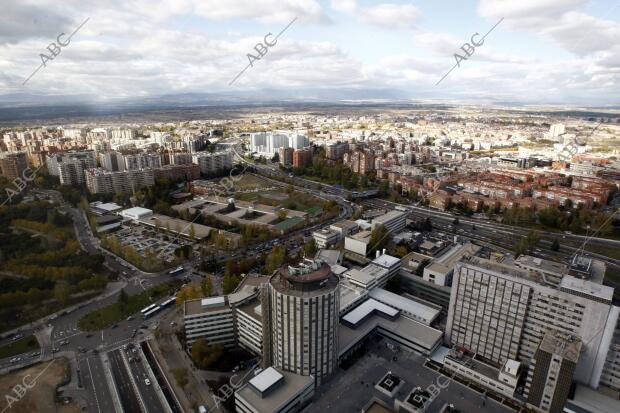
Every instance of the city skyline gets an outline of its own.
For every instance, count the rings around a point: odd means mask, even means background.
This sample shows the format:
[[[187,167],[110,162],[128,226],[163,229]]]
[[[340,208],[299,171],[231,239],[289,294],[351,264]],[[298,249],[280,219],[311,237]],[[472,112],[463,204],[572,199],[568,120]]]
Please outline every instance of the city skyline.
[[[0,80],[0,97],[27,104],[33,96],[78,97],[96,104],[113,98],[146,99],[164,95],[205,93],[229,96],[260,98],[345,100],[380,99],[452,101],[482,103],[513,102],[524,104],[593,105],[618,105],[610,97],[618,92],[620,48],[615,40],[620,36],[620,7],[613,1],[551,0],[521,2],[516,6],[493,0],[453,2],[436,6],[429,2],[307,1],[233,1],[222,4],[189,0],[178,2],[108,2],[104,5],[70,1],[60,5],[44,0],[10,5],[4,15],[0,40],[4,76]],[[497,24],[472,54],[457,66],[454,54],[467,57],[461,46],[476,41]],[[61,41],[68,46],[57,46],[56,57],[46,46]],[[434,86],[452,67],[456,66],[442,82]],[[247,66],[247,70],[230,85],[231,81]],[[51,58],[42,65],[41,53]],[[68,36],[80,27],[68,44]],[[274,45],[275,35],[284,30]]]

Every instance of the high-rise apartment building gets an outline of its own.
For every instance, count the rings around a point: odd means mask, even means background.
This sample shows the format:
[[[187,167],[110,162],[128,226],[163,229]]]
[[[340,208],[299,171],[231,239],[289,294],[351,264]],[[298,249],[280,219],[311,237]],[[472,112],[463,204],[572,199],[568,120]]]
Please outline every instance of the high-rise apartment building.
[[[102,167],[107,171],[112,172],[121,171],[125,171],[125,164],[124,159],[121,153],[114,151],[102,153],[100,158]]]
[[[197,164],[189,163],[191,164],[173,165],[165,165],[160,168],[154,169],[155,179],[161,179],[159,178],[174,180],[184,180],[191,181],[200,178],[200,168]]]
[[[171,153],[170,156],[170,164],[173,165],[182,165],[191,164],[192,162],[192,154],[187,152],[180,152],[176,153]]]
[[[112,130],[111,131],[111,136],[113,139],[130,140],[135,139],[137,134],[135,129],[131,129],[121,128],[116,128]]]
[[[562,278],[559,284],[549,283],[539,274],[510,265],[506,265],[478,258],[470,258],[466,261],[457,263],[454,273],[446,331],[446,340],[451,344],[476,354],[491,364],[500,366],[509,359],[520,361],[528,369],[536,355],[545,334],[551,330],[578,337],[582,342],[575,370],[575,380],[592,388],[596,388],[606,380],[601,373],[609,364],[605,362],[611,349],[614,331],[618,322],[620,308],[612,305],[613,288],[567,275]],[[526,397],[532,384],[529,380],[523,390]]]
[[[348,145],[342,142],[339,142],[328,145],[326,145],[325,150],[326,154],[326,158],[330,160],[341,160],[348,149]]]
[[[59,163],[58,167],[60,183],[63,185],[72,186],[76,186],[83,185],[85,181],[84,174],[85,168],[85,164],[83,160],[77,159],[69,159]]]
[[[313,152],[312,148],[307,148],[299,150],[295,150],[293,154],[293,164],[292,162],[293,167],[300,168],[305,167],[310,165],[312,161]]]
[[[214,153],[206,152],[198,152],[192,156],[193,163],[197,164],[199,165],[201,174],[206,175],[214,174],[226,170],[231,169],[233,165],[233,156],[232,152],[218,152]]]
[[[23,176],[24,171],[28,168],[27,158],[26,153],[20,152],[15,153],[11,153],[5,154],[0,155],[0,174],[8,179],[12,181],[17,178],[24,179]]]
[[[86,150],[82,151],[73,151],[56,153],[48,156],[46,159],[46,164],[49,174],[55,176],[60,176],[60,172],[59,165],[64,162],[69,161],[77,161],[82,165],[81,167],[82,171],[86,169],[95,168],[97,164],[95,152],[92,150]]]
[[[338,339],[340,290],[338,277],[333,274],[329,265],[320,261],[305,260],[295,267],[287,266],[277,271],[270,280],[268,288],[269,314],[269,335],[271,364],[280,369],[305,376],[313,375],[318,385],[336,370],[338,359]]]
[[[361,174],[365,174],[374,170],[375,168],[375,160],[374,151],[366,149],[368,150],[357,150],[352,153],[346,153],[343,158],[345,165],[349,166],[353,172]]]
[[[279,149],[279,162],[282,166],[287,167],[292,165],[293,163],[293,155],[295,151],[293,148],[288,148],[282,147],[280,148]]]
[[[269,154],[274,155],[282,147],[287,148],[291,148],[295,150],[301,149],[309,146],[309,140],[307,136],[296,132],[282,131],[276,132],[262,132],[250,134],[250,151],[262,154]]]
[[[163,164],[162,159],[162,155],[158,154],[150,153],[142,153],[138,154],[124,155],[125,170],[153,169],[161,168]]]
[[[103,193],[131,193],[145,187],[154,186],[154,171],[150,169],[112,172],[106,171],[100,168],[85,170],[85,175],[86,185],[90,193],[96,194]]]

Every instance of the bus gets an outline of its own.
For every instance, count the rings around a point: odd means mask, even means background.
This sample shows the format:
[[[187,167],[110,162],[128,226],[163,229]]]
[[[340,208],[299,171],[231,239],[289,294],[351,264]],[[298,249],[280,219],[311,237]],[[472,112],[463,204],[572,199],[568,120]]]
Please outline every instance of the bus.
[[[141,310],[141,314],[143,315],[147,313],[156,307],[157,307],[157,304],[152,304],[148,306]]]
[[[184,267],[182,266],[180,266],[176,268],[170,271],[169,270],[169,275],[176,275],[180,273],[184,270]]]
[[[155,307],[143,314],[144,319],[147,319],[161,310],[161,307],[159,306],[155,306]]]
[[[161,308],[165,308],[172,304],[176,301],[176,297],[174,296],[171,297],[167,299],[158,306]]]

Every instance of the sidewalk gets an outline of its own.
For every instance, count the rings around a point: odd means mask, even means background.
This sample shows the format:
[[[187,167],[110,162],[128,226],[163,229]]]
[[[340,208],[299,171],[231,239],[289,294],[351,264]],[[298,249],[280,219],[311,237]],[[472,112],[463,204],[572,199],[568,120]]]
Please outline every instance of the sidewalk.
[[[211,389],[209,388],[205,378],[201,377],[197,373],[180,344],[174,335],[172,329],[166,334],[162,334],[158,340],[153,340],[149,341],[152,352],[160,365],[163,373],[172,386],[172,390],[181,404],[185,411],[192,411],[199,405],[205,405],[209,412],[221,412],[220,408],[216,407]],[[188,377],[189,381],[185,388],[180,388],[170,371],[177,368],[183,369],[188,372]],[[171,315],[161,322],[160,326],[169,326],[169,320],[174,317],[174,312]],[[168,347],[162,350],[161,346]]]

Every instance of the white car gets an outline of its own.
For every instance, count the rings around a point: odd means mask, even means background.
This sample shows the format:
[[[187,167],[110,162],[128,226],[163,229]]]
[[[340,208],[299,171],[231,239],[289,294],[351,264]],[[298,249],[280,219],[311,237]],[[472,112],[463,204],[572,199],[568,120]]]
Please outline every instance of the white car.
[[[150,386],[151,383],[149,379],[147,377],[144,381],[145,385]]]

